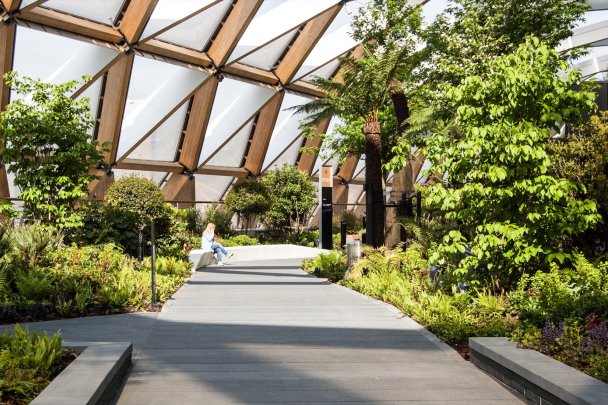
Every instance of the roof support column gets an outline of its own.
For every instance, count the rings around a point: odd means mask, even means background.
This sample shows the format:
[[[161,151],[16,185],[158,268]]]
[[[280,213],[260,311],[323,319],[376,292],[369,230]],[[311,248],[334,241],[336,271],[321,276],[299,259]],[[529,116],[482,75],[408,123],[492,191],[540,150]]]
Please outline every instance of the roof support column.
[[[317,136],[307,138],[303,147],[309,150],[313,150],[317,151],[313,153],[303,152],[300,156],[297,166],[299,170],[303,171],[309,175],[311,175],[313,169],[322,144],[321,134],[325,134],[329,126],[330,119],[324,119],[317,125],[316,132]]]
[[[218,81],[214,76],[210,76],[194,95],[179,159],[179,163],[183,166],[186,173],[183,175],[175,173],[171,176],[163,189],[163,191],[167,200],[175,200],[182,191],[186,184],[191,178],[189,174],[196,171],[202,148],[205,134],[207,129],[215,96],[217,91]]]
[[[101,112],[97,136],[97,141],[101,144],[106,144],[109,148],[104,154],[104,162],[109,170],[115,163],[117,153],[120,134],[132,68],[134,60],[134,53],[125,53],[120,56],[118,61],[108,70],[103,91],[103,99],[101,105]],[[111,179],[106,180],[102,177],[107,175],[105,170],[95,169],[92,173],[103,178],[94,180],[89,184],[89,191],[90,195],[99,194],[98,187],[103,183],[104,189],[101,194],[102,196],[105,192],[105,188],[111,184]],[[109,176],[110,170],[107,171]]]
[[[263,107],[259,114],[245,163],[244,168],[255,177],[261,173],[262,167],[274,128],[284,96],[285,92],[279,92],[273,96],[271,100]]]

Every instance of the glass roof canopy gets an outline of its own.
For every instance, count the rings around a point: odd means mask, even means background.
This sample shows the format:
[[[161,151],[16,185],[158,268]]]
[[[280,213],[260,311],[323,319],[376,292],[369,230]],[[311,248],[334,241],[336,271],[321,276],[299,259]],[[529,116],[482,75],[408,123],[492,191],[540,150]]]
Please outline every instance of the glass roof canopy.
[[[313,76],[332,77],[339,69],[337,57],[356,51],[357,45],[349,35],[350,22],[369,0],[86,0],[1,0],[7,22],[1,27],[0,52],[2,74],[9,70],[54,83],[90,76],[91,80],[73,96],[91,98],[91,114],[98,119],[92,136],[113,146],[105,158],[110,166],[102,175],[111,172],[115,178],[136,172],[152,179],[162,186],[168,200],[219,201],[236,178],[259,175],[283,163],[291,163],[315,177],[322,162],[320,158],[300,154],[301,146],[320,146],[302,136],[299,126],[300,116],[286,109],[323,95],[310,83]],[[562,48],[588,44],[592,46],[590,53],[574,63],[588,78],[608,70],[608,0],[590,0],[593,9]],[[364,160],[341,169],[333,160],[336,173],[353,186],[348,195],[348,202],[354,204],[363,198]],[[447,0],[410,1],[423,4],[425,19],[429,22],[446,7]],[[16,198],[18,194],[3,169],[0,176],[0,196]],[[100,197],[109,182],[101,181],[91,186],[92,194]],[[15,96],[4,89],[1,98],[2,107]],[[326,122],[319,129],[330,130],[336,122]]]

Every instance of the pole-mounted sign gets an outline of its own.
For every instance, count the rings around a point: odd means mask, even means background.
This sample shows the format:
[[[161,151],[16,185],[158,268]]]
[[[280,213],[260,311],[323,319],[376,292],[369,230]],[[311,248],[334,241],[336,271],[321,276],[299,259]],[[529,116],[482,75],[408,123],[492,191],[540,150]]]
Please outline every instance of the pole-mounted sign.
[[[321,247],[323,249],[333,249],[332,230],[333,206],[332,190],[333,184],[333,170],[332,166],[322,166],[320,172],[320,184],[319,191],[320,213],[319,228]]]

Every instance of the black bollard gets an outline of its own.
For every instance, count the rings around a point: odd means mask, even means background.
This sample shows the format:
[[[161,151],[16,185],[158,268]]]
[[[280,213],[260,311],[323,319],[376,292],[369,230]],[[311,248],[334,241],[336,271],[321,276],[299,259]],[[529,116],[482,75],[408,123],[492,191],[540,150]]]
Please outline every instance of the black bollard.
[[[156,249],[155,228],[155,224],[152,219],[151,226],[151,290],[152,288],[151,294],[152,300],[151,302],[153,306],[156,305]]]
[[[340,232],[341,238],[340,247],[343,251],[345,248],[346,243],[346,239],[347,229],[346,224],[344,220],[341,220],[340,225]]]

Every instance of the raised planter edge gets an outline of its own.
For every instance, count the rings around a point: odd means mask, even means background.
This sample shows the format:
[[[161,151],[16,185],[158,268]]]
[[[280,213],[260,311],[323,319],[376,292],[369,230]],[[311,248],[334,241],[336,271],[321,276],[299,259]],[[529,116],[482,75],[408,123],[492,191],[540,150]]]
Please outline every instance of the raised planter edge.
[[[543,354],[533,350],[518,348],[516,343],[510,341],[504,337],[493,338],[481,337],[469,338],[471,362],[522,394],[533,403],[540,404],[577,404],[608,404],[608,385]]]
[[[131,365],[132,351],[132,343],[128,342],[63,342],[64,348],[84,351],[48,385],[30,404],[35,405],[59,405],[97,405],[114,403],[115,397]]]

